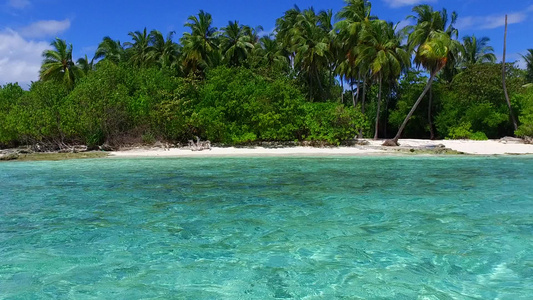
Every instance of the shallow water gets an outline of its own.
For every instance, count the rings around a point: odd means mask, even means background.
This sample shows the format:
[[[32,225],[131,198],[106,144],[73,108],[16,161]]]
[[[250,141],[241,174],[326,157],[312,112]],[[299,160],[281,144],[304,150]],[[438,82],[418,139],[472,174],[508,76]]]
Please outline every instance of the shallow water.
[[[533,299],[533,157],[486,158],[454,157],[389,157],[331,158],[108,159],[53,162],[0,163],[0,299],[289,299]]]

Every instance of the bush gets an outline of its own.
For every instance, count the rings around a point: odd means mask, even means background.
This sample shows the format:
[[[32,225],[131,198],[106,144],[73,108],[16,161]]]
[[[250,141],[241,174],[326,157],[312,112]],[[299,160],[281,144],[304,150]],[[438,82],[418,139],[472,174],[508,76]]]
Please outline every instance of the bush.
[[[354,138],[354,137],[360,129],[364,130],[368,128],[368,123],[364,115],[358,110],[335,103],[308,103],[304,105],[305,113],[305,140],[325,141],[331,144],[340,144],[340,142]]]
[[[0,147],[4,146],[14,146],[18,141],[18,136],[17,125],[20,120],[15,116],[14,112],[17,107],[17,104],[20,98],[26,93],[17,83],[13,84],[7,84],[2,87],[0,85]]]
[[[492,139],[512,134],[512,124],[509,120],[509,111],[505,99],[501,82],[501,65],[493,64],[478,64],[469,66],[461,73],[455,77],[447,92],[442,95],[441,100],[442,108],[435,119],[435,124],[440,134],[447,137],[456,136],[458,128],[465,124],[470,124],[469,132],[481,132]],[[508,90],[511,95],[515,95],[520,92],[522,81],[516,68],[509,66],[508,79]],[[516,104],[513,110],[517,109]]]
[[[486,135],[482,132],[472,132],[471,127],[472,127],[470,123],[461,123],[460,125],[450,128],[450,134],[449,132],[448,138],[453,139],[461,139],[482,140],[486,140],[488,139]]]
[[[533,87],[527,87],[521,95],[517,96],[515,100],[518,102],[521,108],[520,116],[519,117],[520,125],[517,131],[515,132],[516,136],[523,137],[533,137]]]
[[[130,129],[132,115],[127,113],[127,108],[131,101],[128,91],[128,87],[125,83],[128,71],[111,63],[100,64],[98,71],[90,73],[79,82],[74,89],[68,96],[65,101],[65,113],[67,132],[69,136],[72,140],[78,139],[90,147],[94,147],[105,142],[115,145],[121,144],[117,139]]]
[[[258,140],[273,140],[284,141],[293,140],[298,137],[303,123],[303,96],[295,86],[290,81],[282,79],[269,80],[247,69],[219,67],[208,72],[205,85],[201,88],[198,102],[195,106],[195,112],[191,116],[191,123],[194,127],[194,131],[199,135],[214,142],[220,142],[228,144],[238,144],[252,142]]]

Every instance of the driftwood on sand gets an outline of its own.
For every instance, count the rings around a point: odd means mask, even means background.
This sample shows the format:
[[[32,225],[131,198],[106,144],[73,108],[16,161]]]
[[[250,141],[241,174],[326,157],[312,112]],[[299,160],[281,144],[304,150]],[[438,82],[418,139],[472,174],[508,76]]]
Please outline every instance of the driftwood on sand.
[[[193,151],[201,151],[206,149],[211,150],[211,144],[209,140],[205,141],[201,141],[199,137],[197,135],[196,138],[196,142],[192,141],[194,140],[189,140],[188,142],[189,148]]]

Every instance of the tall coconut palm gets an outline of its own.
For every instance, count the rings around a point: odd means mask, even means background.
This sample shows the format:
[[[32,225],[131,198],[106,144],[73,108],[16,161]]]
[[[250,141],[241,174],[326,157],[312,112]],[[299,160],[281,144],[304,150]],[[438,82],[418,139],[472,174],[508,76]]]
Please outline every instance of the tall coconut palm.
[[[287,57],[289,61],[291,69],[294,69],[294,58],[295,56],[294,41],[293,37],[296,30],[297,18],[302,12],[299,7],[295,5],[292,9],[289,10],[284,13],[283,17],[276,19],[276,39],[280,45],[282,50]]]
[[[86,54],[84,57],[77,60],[77,66],[78,66],[80,70],[82,70],[85,75],[94,70],[94,58],[90,60],[88,58]]]
[[[125,52],[124,48],[120,42],[121,41],[116,41],[107,36],[105,36],[99,45],[96,51],[94,59],[95,61],[101,59],[110,61],[115,64],[118,64],[126,59],[125,56]]]
[[[148,54],[149,60],[155,62],[158,66],[163,67],[170,67],[177,64],[179,60],[179,53],[180,49],[178,44],[174,43],[172,39],[175,33],[174,31],[168,32],[166,40],[160,32],[156,30],[152,30],[150,33],[150,38],[151,50]]]
[[[521,55],[524,60],[526,64],[526,81],[529,83],[533,83],[533,49],[528,49],[526,55]]]
[[[401,41],[396,34],[392,24],[381,20],[371,21],[371,26],[362,32],[360,45],[357,48],[358,57],[356,63],[357,64],[364,62],[368,63],[371,76],[378,83],[379,87],[378,91],[377,108],[375,123],[375,130],[374,139],[378,139],[380,110],[380,106],[382,97],[382,88],[383,80],[394,80],[398,78],[402,70],[406,69],[410,63],[410,56],[406,50],[401,46]]]
[[[368,68],[360,59],[358,65],[356,65],[357,57],[356,51],[357,47],[360,43],[360,37],[365,26],[368,26],[371,21],[378,18],[371,15],[371,3],[367,0],[345,0],[346,4],[336,16],[339,21],[335,24],[335,28],[338,32],[338,37],[342,42],[344,49],[346,49],[345,58],[348,65],[345,69],[351,77],[348,78],[351,83],[357,82],[357,90],[354,94],[352,90],[353,104],[358,103],[361,92],[361,88],[365,89],[366,75]],[[364,114],[364,99],[361,108]],[[363,98],[365,96],[363,91]]]
[[[333,71],[335,75],[339,77],[341,86],[341,103],[344,103],[344,93],[345,95],[344,83],[350,79],[350,75],[351,71],[350,64],[347,57],[348,49],[347,50],[348,44],[343,42],[339,37],[337,32],[333,29],[330,34],[331,38],[334,42],[330,46],[330,52],[332,56],[333,64]],[[352,98],[353,106],[356,107],[355,97],[352,84]]]
[[[281,46],[276,39],[274,39],[270,36],[264,36],[260,38],[260,39],[254,50],[256,56],[261,58],[262,64],[267,66],[271,68],[275,67],[284,68],[288,68],[288,58],[284,54],[282,50]]]
[[[249,26],[244,26],[244,31],[247,36],[249,36],[250,40],[250,43],[255,46],[256,45],[259,43],[261,38],[260,33],[264,31],[264,28],[260,25],[253,28]]]
[[[213,66],[216,60],[216,52],[218,52],[218,33],[216,28],[212,26],[212,15],[201,10],[197,16],[190,16],[185,26],[190,28],[191,32],[189,33],[185,33],[181,39],[181,43],[183,46],[183,62],[184,66],[188,71],[195,72],[199,71],[201,72],[210,66]]]
[[[54,48],[43,51],[42,55],[44,59],[40,70],[40,79],[44,81],[54,80],[55,81],[62,82],[69,88],[73,88],[76,81],[80,78],[84,76],[84,74],[74,62],[72,56],[72,51],[73,49],[72,44],[67,44],[65,40],[57,38],[50,44]]]
[[[306,77],[309,85],[309,96],[311,101],[321,94],[324,95],[324,90],[322,82],[321,70],[328,65],[329,46],[330,44],[329,33],[319,26],[320,22],[318,17],[314,10],[310,8],[298,15],[296,19],[296,25],[292,33],[292,49],[295,54],[294,59],[295,67],[301,77]],[[315,92],[315,85],[318,85],[318,93]]]
[[[141,67],[146,67],[150,65],[153,61],[150,56],[150,52],[152,51],[151,38],[147,31],[146,26],[143,31],[137,31],[128,33],[132,40],[132,42],[127,42],[124,44],[127,48],[126,51],[129,52],[129,61],[135,65]]]
[[[493,47],[489,46],[488,44],[490,40],[487,36],[480,39],[476,39],[475,35],[463,37],[463,53],[462,57],[465,64],[471,64],[488,63],[486,62],[494,63],[496,62],[496,58]]]
[[[430,89],[434,79],[441,70],[445,67],[448,60],[448,53],[457,49],[460,45],[457,41],[452,39],[449,34],[441,31],[432,31],[425,42],[417,49],[414,63],[423,67],[431,74],[425,88],[404,120],[397,133],[393,139],[385,141],[384,146],[398,146],[398,141],[407,123],[422,100],[428,91]]]
[[[330,86],[334,86],[335,80],[334,76],[336,67],[338,60],[337,58],[339,49],[343,47],[342,46],[336,37],[337,32],[334,29],[333,19],[334,19],[333,11],[331,9],[319,11],[318,18],[318,26],[323,30],[326,35],[328,35],[329,41],[328,49],[326,57],[327,61],[327,67],[329,75],[329,81]]]
[[[220,48],[226,64],[233,67],[241,66],[247,58],[254,46],[252,43],[251,35],[246,34],[252,31],[247,26],[239,25],[238,21],[229,21],[228,26],[222,28],[222,32]]]

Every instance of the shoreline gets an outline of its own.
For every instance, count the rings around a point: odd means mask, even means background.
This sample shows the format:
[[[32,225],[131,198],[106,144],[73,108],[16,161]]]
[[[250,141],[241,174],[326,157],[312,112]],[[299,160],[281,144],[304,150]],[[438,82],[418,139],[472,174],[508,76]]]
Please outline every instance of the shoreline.
[[[99,151],[93,151],[69,153],[50,152],[46,153],[17,153],[4,150],[4,154],[0,153],[0,161],[51,161],[75,159],[102,158],[187,158],[229,157],[324,157],[333,156],[356,157],[365,157],[370,156],[377,157],[400,156],[480,156],[510,156],[533,155],[533,144],[525,144],[521,139],[505,138],[500,140],[475,141],[469,140],[435,140],[401,139],[399,147],[387,147],[381,146],[384,140],[371,140],[367,139],[357,141],[362,145],[321,147],[305,146],[285,146],[265,147],[259,146],[225,147],[214,147],[200,151],[194,151],[187,147],[177,148],[165,148],[161,146],[141,146],[133,148],[107,152]]]
[[[139,147],[127,150],[110,152],[108,157],[117,158],[147,158],[170,157],[266,157],[329,156],[387,156],[410,155],[469,155],[480,156],[503,155],[533,155],[533,145],[521,143],[516,139],[479,141],[465,140],[433,140],[400,139],[400,147],[387,147],[381,146],[384,140],[364,140],[367,144],[363,145],[349,146],[320,147],[302,146],[270,148],[256,146],[244,147],[215,147],[200,151],[193,151],[188,148],[169,148]]]

